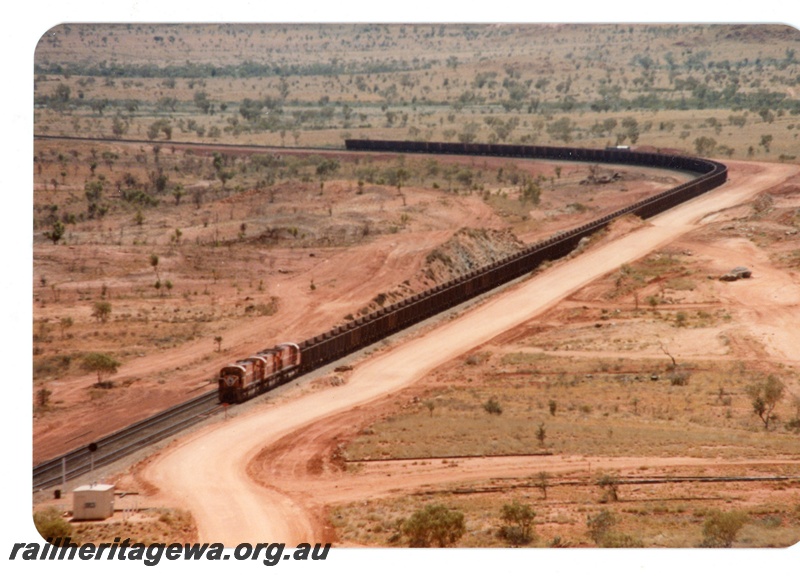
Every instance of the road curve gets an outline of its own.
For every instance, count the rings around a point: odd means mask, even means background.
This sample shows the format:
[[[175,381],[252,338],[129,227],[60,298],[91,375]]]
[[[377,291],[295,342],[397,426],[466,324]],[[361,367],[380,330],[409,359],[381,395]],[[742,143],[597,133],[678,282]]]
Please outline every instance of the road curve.
[[[648,225],[618,239],[557,264],[546,271],[495,296],[456,319],[363,362],[356,367],[345,386],[322,389],[274,406],[266,405],[222,423],[213,425],[179,441],[152,461],[143,472],[146,479],[160,489],[162,499],[189,510],[197,521],[199,541],[220,542],[233,546],[245,542],[285,542],[290,545],[301,542],[320,541],[321,535],[314,530],[319,523],[305,513],[303,505],[275,489],[257,484],[247,474],[248,463],[266,446],[319,419],[357,407],[408,386],[439,365],[542,313],[572,293],[599,277],[666,245],[685,233],[695,229],[706,215],[747,201],[760,192],[779,184],[800,170],[797,166],[742,163],[729,164],[729,181],[721,187],[653,218]]]

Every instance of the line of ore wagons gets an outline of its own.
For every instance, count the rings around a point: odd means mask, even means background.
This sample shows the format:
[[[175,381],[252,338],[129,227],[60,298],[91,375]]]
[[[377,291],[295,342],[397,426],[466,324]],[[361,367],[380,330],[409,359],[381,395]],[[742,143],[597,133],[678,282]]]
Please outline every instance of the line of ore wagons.
[[[220,403],[238,403],[262,393],[303,373],[308,372],[385,338],[390,335],[534,270],[545,261],[553,261],[572,252],[583,237],[593,234],[618,217],[628,214],[648,218],[721,185],[727,180],[727,168],[721,163],[699,158],[655,153],[646,153],[617,148],[587,149],[565,147],[368,140],[346,140],[347,149],[353,151],[432,154],[478,155],[647,166],[687,172],[698,176],[692,180],[578,227],[560,233],[548,239],[530,246],[511,256],[361,317],[298,344],[285,343],[261,351],[248,358],[237,361],[221,369],[218,384]]]

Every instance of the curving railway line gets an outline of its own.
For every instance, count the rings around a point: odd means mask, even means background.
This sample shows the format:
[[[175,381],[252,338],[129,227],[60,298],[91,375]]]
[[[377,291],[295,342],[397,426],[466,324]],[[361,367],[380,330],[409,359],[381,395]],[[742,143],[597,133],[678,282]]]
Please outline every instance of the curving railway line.
[[[628,214],[649,218],[722,185],[727,180],[727,168],[722,163],[698,158],[614,149],[601,150],[558,147],[368,140],[346,140],[347,151],[434,154],[481,155],[644,166],[689,172],[698,176],[690,181],[532,245],[511,256],[413,296],[300,343],[302,361],[299,370],[259,388],[259,393],[280,385],[299,374],[307,373],[480,295],[532,271],[544,262],[558,259],[572,252],[582,239],[602,229],[615,219]],[[110,463],[195,424],[221,407],[215,390],[185,402],[93,442],[87,447],[72,451],[35,466],[33,470],[33,490],[45,489],[81,475],[95,467]],[[174,142],[175,145],[208,146],[195,143]],[[230,146],[241,149],[265,147],[245,146]]]

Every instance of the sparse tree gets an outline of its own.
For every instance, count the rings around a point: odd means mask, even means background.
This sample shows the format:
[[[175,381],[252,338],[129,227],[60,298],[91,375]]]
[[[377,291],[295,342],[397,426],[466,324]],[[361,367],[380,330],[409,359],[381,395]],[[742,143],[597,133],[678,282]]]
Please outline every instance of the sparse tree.
[[[504,504],[501,511],[501,518],[505,524],[500,529],[498,533],[500,537],[515,546],[527,544],[533,540],[533,525],[536,514],[530,505],[520,503],[514,500],[511,504]]]
[[[52,241],[54,245],[58,243],[63,237],[65,232],[65,226],[60,220],[56,220],[53,224],[52,230],[45,232],[45,237]]]
[[[461,538],[466,530],[463,512],[448,509],[445,505],[431,504],[413,514],[402,524],[402,532],[408,539],[409,547],[447,547],[453,544]]]
[[[217,352],[220,352],[221,350],[221,343],[223,339],[222,336],[217,335],[217,336],[214,337],[214,340],[217,346]]]
[[[717,146],[717,143],[715,139],[706,136],[702,136],[695,139],[694,143],[697,154],[701,156],[707,156],[712,155]]]
[[[536,182],[529,178],[525,177],[520,187],[520,201],[523,205],[528,202],[530,202],[535,205],[539,205],[541,194],[541,188]]]
[[[209,113],[212,107],[212,103],[208,98],[208,94],[204,91],[195,91],[193,98],[194,104],[205,114]]]
[[[545,443],[546,435],[545,425],[541,422],[536,433],[536,437],[540,444],[540,446],[544,447]]]
[[[560,140],[566,143],[572,142],[572,133],[575,128],[574,122],[566,116],[552,122],[545,127],[550,137],[556,140]]]
[[[178,184],[173,190],[173,197],[174,195],[176,205],[179,205],[182,197],[183,197],[185,193],[184,188],[182,185]]]
[[[109,355],[106,354],[93,352],[85,355],[81,366],[86,370],[97,373],[99,385],[102,381],[103,375],[110,375],[116,373],[121,363]]]
[[[535,486],[542,491],[543,499],[547,500],[547,490],[549,486],[550,475],[545,471],[543,471],[537,474],[535,482]]]
[[[614,474],[604,474],[599,477],[596,483],[604,492],[601,501],[606,502],[608,501],[617,502],[619,498],[618,493],[619,478]]]
[[[490,414],[500,415],[503,411],[501,405],[495,397],[492,397],[483,404],[483,407],[486,412]]]
[[[115,116],[112,122],[112,132],[116,138],[120,138],[124,135],[128,128],[127,123],[119,116]],[[92,175],[94,175],[94,169],[92,169]],[[95,167],[96,167],[96,163],[93,163]]]
[[[477,138],[480,127],[476,122],[470,122],[463,126],[462,131],[458,133],[458,138],[459,142],[464,143],[469,143],[474,142]]]
[[[74,322],[72,318],[68,316],[60,318],[59,324],[61,329],[62,339],[65,338],[66,329],[67,330],[73,326]]]
[[[660,343],[659,341],[659,345],[663,353],[664,352],[669,357],[672,363],[672,368],[673,370],[677,368],[677,363],[675,358],[668,350],[661,341]]]
[[[334,159],[323,159],[317,166],[315,170],[317,175],[323,180],[328,177],[333,175],[340,169],[340,164],[338,160]]]
[[[150,265],[154,268],[154,271],[157,275],[157,279],[160,279],[160,276],[158,272],[159,258],[157,254],[153,253],[152,253],[149,258]]]
[[[90,219],[100,214],[101,211],[99,203],[102,197],[104,186],[102,178],[90,181],[85,184],[85,194],[88,204],[88,216]]]
[[[747,516],[744,512],[738,511],[725,511],[714,510],[706,517],[703,528],[704,541],[700,545],[704,547],[728,548],[732,547],[740,530],[743,528],[747,520]]]
[[[770,374],[766,380],[747,388],[747,393],[751,400],[754,413],[761,419],[764,424],[765,429],[768,429],[770,424],[773,420],[777,419],[773,412],[777,404],[784,396],[785,387],[782,381],[775,374]]]
[[[109,319],[112,310],[112,306],[110,302],[106,301],[98,301],[93,304],[93,311],[91,315],[103,324]]]
[[[53,95],[53,101],[59,104],[65,104],[70,100],[71,91],[70,87],[64,84],[59,83],[55,89]]]
[[[587,527],[590,538],[598,545],[602,545],[609,535],[612,528],[616,523],[616,519],[612,512],[604,510],[595,515],[587,517]]]
[[[388,184],[397,187],[398,194],[402,194],[402,187],[411,175],[408,169],[402,166],[397,166],[387,169],[385,172],[385,177]]]

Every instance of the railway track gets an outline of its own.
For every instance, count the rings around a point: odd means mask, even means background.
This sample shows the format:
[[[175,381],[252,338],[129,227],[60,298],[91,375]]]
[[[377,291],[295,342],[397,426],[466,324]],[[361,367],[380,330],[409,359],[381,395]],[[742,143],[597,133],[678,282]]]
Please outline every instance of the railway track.
[[[617,150],[600,150],[531,146],[352,140],[346,142],[347,151],[433,154],[484,155],[648,166],[696,173],[697,178],[573,229],[566,230],[489,266],[474,271],[300,343],[302,360],[298,373],[306,373],[339,359],[395,333],[531,272],[544,262],[558,259],[572,252],[582,239],[602,229],[615,219],[629,213],[646,219],[722,185],[727,180],[727,169],[723,164],[698,158]],[[95,467],[110,463],[187,428],[221,408],[215,390],[171,408],[75,450],[35,466],[33,470],[33,490],[40,490],[57,485],[90,471]],[[196,146],[208,148],[235,148],[241,150],[264,150],[268,147],[171,142],[177,146]],[[42,139],[85,140],[112,143],[154,143],[149,141],[35,136]]]
[[[248,152],[262,152],[275,150],[287,153],[292,152],[302,153],[307,152],[322,152],[345,153],[345,149],[326,147],[314,147],[306,146],[300,147],[268,146],[253,144],[209,143],[171,140],[167,141],[159,140],[131,139],[121,139],[101,137],[34,134],[34,140],[61,140],[75,142],[92,142],[99,143],[129,145],[133,144],[171,146],[178,148],[187,148],[207,150],[224,150]]]
[[[217,398],[217,391],[214,390],[177,405],[95,441],[85,446],[39,464],[33,468],[33,491],[41,490],[58,485],[89,472],[95,468],[114,462],[142,448],[155,443],[195,424],[222,409]]]

